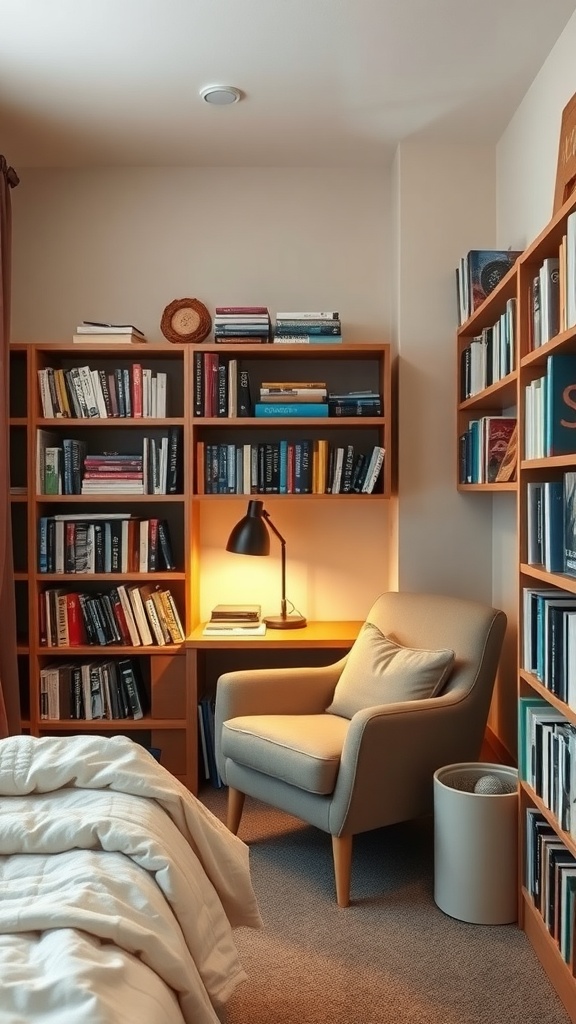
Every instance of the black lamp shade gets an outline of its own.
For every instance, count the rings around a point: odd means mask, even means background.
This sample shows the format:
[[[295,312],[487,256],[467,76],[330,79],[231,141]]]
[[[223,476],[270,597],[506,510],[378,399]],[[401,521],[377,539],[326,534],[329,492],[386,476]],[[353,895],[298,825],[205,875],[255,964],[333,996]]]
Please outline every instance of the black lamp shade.
[[[252,500],[249,501],[247,514],[234,526],[227,543],[226,550],[235,553],[249,555],[270,555],[270,537],[266,523],[262,517],[263,501]]]

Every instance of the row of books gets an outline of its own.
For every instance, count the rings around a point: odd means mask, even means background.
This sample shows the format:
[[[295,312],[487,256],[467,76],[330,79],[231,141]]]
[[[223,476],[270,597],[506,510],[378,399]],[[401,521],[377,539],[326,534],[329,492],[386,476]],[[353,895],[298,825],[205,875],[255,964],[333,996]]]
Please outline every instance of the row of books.
[[[167,407],[167,372],[155,371],[134,362],[130,367],[107,369],[92,369],[88,364],[67,369],[49,367],[38,370],[39,388],[43,417],[51,418],[165,418]]]
[[[70,719],[79,720],[116,719],[142,719],[149,707],[148,695],[136,660],[127,658],[73,663],[57,663],[42,668],[40,672],[40,719],[54,721]]]
[[[462,257],[456,270],[457,300],[458,321],[461,326],[484,301],[514,264],[522,252],[513,250],[475,249],[469,251],[466,256]]]
[[[524,587],[522,593],[523,631],[523,647],[522,656],[524,668],[536,676],[543,686],[576,712],[576,595],[555,587],[543,588]]]
[[[568,216],[566,223],[566,232],[561,238],[558,249],[559,256],[546,258],[531,282],[531,305],[529,321],[529,345],[531,349],[538,348],[557,335],[576,325],[576,212]]]
[[[512,416],[485,416],[469,421],[467,429],[459,436],[459,482],[465,484],[505,482],[514,478],[516,467],[517,443],[517,419]]]
[[[481,334],[471,339],[470,343],[461,350],[460,381],[460,401],[464,401],[502,379],[514,370],[515,364],[516,297],[512,297],[507,301],[505,310],[495,324],[482,329]]]
[[[532,380],[525,388],[525,439],[524,458],[529,459],[546,458],[552,456],[572,453],[576,452],[576,353],[557,353],[547,357],[545,374]]]
[[[38,523],[38,571],[42,574],[70,574],[119,573],[173,571],[175,567],[169,528],[167,520],[154,517],[147,519],[138,518],[127,513],[89,513],[85,514],[61,514],[40,517]]]
[[[36,482],[38,494],[170,494],[179,493],[181,488],[181,466],[182,428],[176,425],[160,436],[140,438],[141,450],[128,453],[88,453],[86,441],[76,438],[64,438],[45,430],[37,430]]]
[[[39,597],[39,617],[40,643],[48,647],[75,647],[87,645],[107,646],[117,644],[128,646],[163,646],[182,643],[185,638],[183,626],[171,590],[158,585],[144,584],[140,585],[119,585],[105,592],[83,592],[54,587],[46,589]]]
[[[542,918],[547,929],[558,948],[563,961],[569,966],[572,975],[576,974],[576,858],[566,847],[543,814],[535,807],[527,807],[526,813],[525,886]]]
[[[574,806],[576,799],[576,726],[567,720],[560,710],[539,697],[520,696],[518,714],[519,770],[520,778],[529,784],[541,801],[553,814],[564,831],[576,839],[576,810]]]
[[[576,471],[570,470],[565,472],[561,478],[551,481],[528,481],[526,497],[527,514],[526,518],[527,562],[532,565],[542,565],[546,571],[564,573],[576,577]]]
[[[202,697],[198,703],[198,728],[200,741],[199,746],[202,757],[201,764],[204,778],[216,788],[222,788],[223,784],[216,764],[215,749],[214,700],[208,697]]]
[[[196,456],[196,485],[198,494],[300,494],[373,493],[378,487],[383,468],[385,449],[377,444],[367,451],[354,444],[334,445],[326,439],[308,440],[293,442],[286,440],[239,445],[233,444],[198,442]]]

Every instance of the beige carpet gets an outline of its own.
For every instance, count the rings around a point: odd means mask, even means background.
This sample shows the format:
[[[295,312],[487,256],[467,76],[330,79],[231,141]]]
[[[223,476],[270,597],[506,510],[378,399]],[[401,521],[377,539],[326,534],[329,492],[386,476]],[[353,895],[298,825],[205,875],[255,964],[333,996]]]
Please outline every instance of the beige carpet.
[[[241,928],[234,934],[249,980],[238,989],[228,1005],[226,1024],[448,1024],[567,1024],[568,1017],[523,934],[515,925],[493,926],[470,925],[445,916],[433,901],[433,834],[431,820],[397,825],[355,839],[352,881],[352,906],[344,911],[335,906],[330,837],[247,797],[239,836],[249,843],[253,879],[265,927],[259,932]],[[219,818],[225,819],[225,791],[203,790],[201,799]]]

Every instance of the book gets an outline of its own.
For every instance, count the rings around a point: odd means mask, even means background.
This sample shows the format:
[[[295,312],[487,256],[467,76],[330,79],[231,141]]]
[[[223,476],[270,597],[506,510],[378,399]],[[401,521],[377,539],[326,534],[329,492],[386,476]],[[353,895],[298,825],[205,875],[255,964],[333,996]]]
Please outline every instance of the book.
[[[119,324],[103,322],[83,321],[77,328],[77,333],[92,334],[108,333],[137,334],[144,338],[144,332],[139,328],[132,324]]]
[[[334,344],[342,342],[342,336],[333,334],[332,335],[312,334],[297,334],[293,333],[288,335],[280,335],[276,334],[273,339],[273,344]]]
[[[254,413],[255,417],[281,417],[327,417],[329,412],[328,403],[275,403],[257,402],[254,406]]]
[[[510,416],[488,416],[482,418],[484,449],[484,481],[491,483],[495,482],[500,468],[506,455],[510,439],[516,426],[516,417]]]
[[[259,620],[261,616],[261,605],[257,604],[218,604],[213,609],[211,613],[211,620],[233,619],[254,620]]]
[[[516,423],[508,442],[506,451],[495,476],[495,482],[509,482],[515,478],[518,452],[518,427]]]
[[[564,533],[563,537],[564,547],[564,558],[563,571],[571,576],[576,576],[576,470],[569,470],[564,473],[563,482]]]
[[[468,278],[468,292],[470,299],[468,310],[468,315],[472,314],[484,301],[486,297],[490,294],[522,254],[521,250],[474,249],[469,251],[466,258]]]
[[[113,345],[123,345],[134,344],[141,345],[147,343],[147,339],[140,334],[122,332],[114,333],[109,332],[103,333],[97,333],[93,332],[87,333],[78,332],[72,335],[73,343],[78,344],[97,343],[100,345],[106,344]]]
[[[340,319],[340,314],[336,311],[297,311],[293,312],[280,312],[276,313],[276,320],[336,320]]]
[[[545,381],[544,424],[545,453],[546,457],[576,452],[576,353],[556,353],[548,356]]]
[[[223,627],[216,623],[209,622],[205,624],[203,631],[203,635],[208,636],[217,636],[219,637],[232,636],[236,637],[241,636],[251,637],[252,636],[262,636],[266,635],[266,624],[263,622],[256,625],[251,625],[229,626]]]

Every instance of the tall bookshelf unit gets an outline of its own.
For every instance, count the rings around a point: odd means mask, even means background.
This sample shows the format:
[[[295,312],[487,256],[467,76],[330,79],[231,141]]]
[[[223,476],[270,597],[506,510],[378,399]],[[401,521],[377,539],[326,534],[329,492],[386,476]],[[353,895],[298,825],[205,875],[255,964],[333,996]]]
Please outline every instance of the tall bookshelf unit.
[[[217,645],[198,642],[201,563],[200,510],[204,503],[238,500],[238,493],[204,493],[198,460],[201,445],[257,446],[260,442],[327,440],[333,446],[351,445],[368,453],[376,445],[386,449],[383,469],[373,493],[274,493],[274,501],[308,501],[375,502],[391,498],[394,488],[394,418],[391,356],[388,344],[242,345],[203,344],[197,345],[152,344],[115,346],[87,344],[13,344],[9,355],[13,401],[10,418],[12,492],[11,497],[19,635],[18,642],[23,729],[36,736],[81,733],[127,734],[145,745],[162,749],[162,764],[195,793],[198,785],[197,700],[203,686],[199,665]],[[183,643],[160,646],[128,646],[119,644],[47,647],[40,627],[40,606],[47,588],[60,588],[65,591],[104,592],[119,584],[169,586],[187,634]],[[106,511],[167,520],[174,557],[175,569],[117,574],[39,571],[39,521],[55,515],[87,515]],[[174,425],[182,429],[178,494],[38,494],[38,436],[57,447],[65,437],[84,441],[87,453],[139,451],[144,436],[160,437]],[[381,393],[384,408],[379,416],[274,418],[274,422],[251,415],[194,415],[195,370],[198,353],[214,353],[225,366],[233,359],[248,374],[253,399],[263,380],[326,380],[329,390],[342,392],[370,388]],[[93,370],[129,369],[135,364],[167,375],[166,418],[108,417],[43,417],[38,372],[88,366]],[[43,669],[62,662],[75,663],[115,658],[136,660],[150,706],[142,719],[51,720],[41,717],[40,675]],[[355,632],[348,622],[345,641],[334,624],[311,624],[303,637],[281,633],[245,645],[260,659],[269,650],[319,648],[350,646]]]
[[[519,725],[523,718],[521,707],[525,699],[544,701],[543,707],[558,715],[568,728],[576,729],[576,710],[551,690],[550,677],[525,666],[524,639],[529,630],[524,602],[524,589],[557,589],[567,597],[576,596],[576,577],[560,571],[550,572],[542,564],[529,559],[528,544],[529,485],[562,480],[566,470],[576,470],[576,438],[572,453],[527,459],[526,390],[530,383],[546,374],[548,356],[558,353],[576,353],[576,326],[565,329],[541,345],[533,347],[534,280],[546,258],[558,258],[568,216],[576,210],[576,191],[518,260],[516,264],[470,319],[457,332],[458,387],[461,387],[462,351],[466,344],[497,316],[511,296],[516,295],[515,369],[508,377],[458,405],[457,416],[458,438],[466,428],[469,417],[516,408],[519,432],[516,483],[462,485],[458,466],[458,488],[463,491],[513,490],[517,492],[518,615],[517,665]],[[528,861],[535,858],[534,831],[529,822],[529,815],[539,814],[553,841],[560,843],[564,852],[576,858],[576,774],[573,767],[569,785],[572,825],[564,828],[556,811],[557,804],[529,774],[531,740],[523,727],[519,729],[519,921],[572,1021],[576,1023],[576,977],[574,952],[570,963],[565,960],[553,922],[547,924],[528,881]],[[548,760],[547,764],[556,790],[561,778],[557,761]],[[569,913],[568,903],[563,906],[567,921],[572,914],[572,933],[574,937],[574,903]],[[540,756],[539,763],[542,768],[545,758]]]

